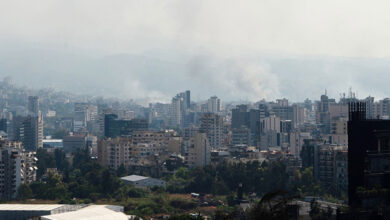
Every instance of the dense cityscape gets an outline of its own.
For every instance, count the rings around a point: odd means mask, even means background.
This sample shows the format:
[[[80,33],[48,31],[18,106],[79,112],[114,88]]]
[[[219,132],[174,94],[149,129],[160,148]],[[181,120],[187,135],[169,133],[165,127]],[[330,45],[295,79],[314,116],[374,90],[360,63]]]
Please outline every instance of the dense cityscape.
[[[334,1],[308,0],[118,0],[114,1],[100,0],[0,0],[0,220],[318,220],[390,220],[390,28],[389,1],[338,0]]]
[[[30,211],[31,217],[48,216],[41,219],[58,219],[50,216],[89,212],[100,209],[118,214],[118,210],[131,218],[212,219],[301,219],[305,217],[315,219],[348,219],[352,217],[388,217],[388,167],[390,99],[376,100],[372,97],[358,99],[352,91],[336,100],[325,93],[319,96],[319,100],[309,100],[293,103],[284,98],[273,101],[263,100],[253,103],[224,103],[216,95],[198,103],[191,100],[191,91],[181,92],[174,96],[170,103],[150,103],[146,108],[131,101],[121,101],[97,97],[81,96],[50,90],[34,90],[14,85],[11,77],[6,77],[0,84],[1,129],[0,192],[0,218],[22,215],[17,211],[10,210]],[[54,204],[45,206],[46,212],[41,211],[43,204]]]

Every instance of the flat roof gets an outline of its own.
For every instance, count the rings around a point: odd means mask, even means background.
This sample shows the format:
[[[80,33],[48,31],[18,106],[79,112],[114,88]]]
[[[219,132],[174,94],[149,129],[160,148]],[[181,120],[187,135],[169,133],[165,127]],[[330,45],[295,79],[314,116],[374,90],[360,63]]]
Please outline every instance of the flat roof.
[[[128,218],[123,212],[115,211],[114,211],[112,207],[104,205],[93,205],[74,211],[58,214],[43,216],[40,218],[43,220],[67,220],[71,219],[84,220],[92,220],[90,219],[99,220],[105,220],[109,219],[122,220],[128,220]]]
[[[0,204],[0,211],[9,211],[13,210],[22,211],[27,210],[31,211],[38,210],[46,210],[48,211],[56,209],[61,207],[65,205],[63,204]]]
[[[43,139],[42,142],[45,143],[61,143],[64,141],[61,139]]]
[[[133,182],[135,181],[138,181],[150,178],[150,177],[141,176],[137,175],[131,175],[129,176],[123,177],[120,179]]]

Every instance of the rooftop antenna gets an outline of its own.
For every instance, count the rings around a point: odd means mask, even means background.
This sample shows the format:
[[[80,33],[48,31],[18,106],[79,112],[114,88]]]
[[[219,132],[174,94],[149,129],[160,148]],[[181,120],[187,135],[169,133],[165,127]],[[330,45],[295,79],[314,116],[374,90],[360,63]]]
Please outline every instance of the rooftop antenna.
[[[353,98],[352,87],[350,87],[349,90],[349,98],[352,99]]]

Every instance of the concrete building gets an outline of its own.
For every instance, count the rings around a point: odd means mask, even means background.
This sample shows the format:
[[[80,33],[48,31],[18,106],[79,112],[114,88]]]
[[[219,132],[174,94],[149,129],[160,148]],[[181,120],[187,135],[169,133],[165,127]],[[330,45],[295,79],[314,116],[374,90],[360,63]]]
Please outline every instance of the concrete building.
[[[213,113],[218,113],[222,111],[222,103],[221,99],[216,96],[212,96],[214,97],[210,97],[207,102],[207,106],[208,112]]]
[[[347,123],[347,119],[345,118],[335,118],[331,120],[330,129],[330,134],[322,134],[321,137],[322,135],[324,141],[329,144],[343,146],[347,147],[348,146],[348,142]]]
[[[147,157],[155,155],[160,155],[164,153],[167,153],[167,149],[166,146],[161,145],[157,143],[139,143],[133,145],[133,151],[131,154],[132,157],[136,158],[140,158]]]
[[[281,127],[281,118],[275,115],[271,115],[261,120],[262,124],[262,127],[261,132],[264,133],[265,133],[269,131],[273,131],[279,133],[281,130],[280,125]]]
[[[81,133],[80,134],[76,134],[68,136],[63,137],[63,148],[65,152],[75,152],[78,150],[83,150],[88,149],[97,151],[97,138],[98,137]]]
[[[185,155],[185,162],[188,167],[203,167],[211,163],[211,148],[206,134],[204,133],[196,133],[194,136],[189,138],[189,140],[185,140],[184,142],[186,154]]]
[[[311,139],[311,134],[308,132],[293,131],[290,135],[290,153],[296,157],[300,157],[301,150],[305,139]]]
[[[29,184],[36,180],[36,172],[37,168],[36,165],[37,159],[34,152],[28,152],[24,151],[23,147],[21,142],[17,142],[11,141],[4,139],[0,139],[0,198],[6,200],[12,199],[16,197],[17,190],[20,184],[24,183]]]
[[[31,219],[54,220],[61,220],[70,219],[85,220],[89,219],[102,220],[110,219],[127,220],[130,218],[124,214],[124,209],[122,206],[104,205],[84,205],[86,204],[78,205],[50,204],[0,204],[0,219],[24,220]]]
[[[162,180],[149,177],[134,175],[129,175],[131,176],[126,176],[121,178],[121,179],[125,184],[129,184],[133,185],[137,187],[144,188],[161,187],[166,188],[166,182]]]
[[[347,191],[348,189],[348,149],[345,147],[339,147],[335,152],[335,177],[334,182],[336,186],[339,191]]]
[[[42,117],[38,116],[27,116],[22,119],[21,124],[18,125],[21,126],[17,129],[20,133],[19,134],[19,140],[23,142],[23,145],[25,149],[31,151],[35,151],[39,148],[43,148],[43,122]]]
[[[232,116],[231,127],[232,129],[236,128],[240,128],[243,126],[249,127],[248,126],[248,124],[249,116],[247,111],[248,107],[247,105],[237,105],[236,108],[232,109]]]
[[[135,148],[130,138],[116,138],[112,139],[110,138],[108,139],[99,141],[98,146],[98,161],[105,166],[109,167],[110,169],[115,170],[119,168],[123,164],[126,168],[130,163],[130,158],[132,158],[132,154]]]
[[[318,180],[326,187],[333,187],[334,189],[342,191],[347,190],[348,184],[348,152],[347,147],[334,145],[325,144],[320,140],[306,139],[304,144],[302,148],[302,167],[304,168],[313,167],[313,176]]]
[[[305,108],[297,104],[293,104],[292,106],[293,110],[293,118],[292,123],[293,121],[294,128],[298,128],[301,125],[305,123],[305,117],[306,119],[305,112]]]
[[[39,110],[39,97],[35,96],[29,96],[28,99],[28,107],[27,105],[28,115],[30,115],[36,117],[38,117],[40,115]]]
[[[134,131],[134,132],[132,136],[132,140],[134,144],[153,144],[158,145],[163,149],[169,151],[167,152],[176,153],[180,153],[181,151],[181,147],[182,137],[178,136],[176,132],[172,130],[166,130],[164,131]]]
[[[44,139],[43,142],[43,148],[63,148],[63,139]]]
[[[127,120],[119,119],[117,115],[113,114],[107,114],[106,116],[105,114],[104,127],[104,136],[107,137],[111,138],[120,137],[130,137],[133,133],[135,131],[143,131],[148,130],[148,123],[146,120],[142,119],[137,119]]]
[[[201,118],[200,121],[200,127],[199,131],[203,133],[206,133],[211,147],[214,148],[218,148],[222,147],[223,141],[223,118],[220,116],[214,113],[204,113]]]
[[[182,116],[181,102],[183,102],[183,100],[179,97],[173,97],[172,100],[169,110],[169,125],[172,127],[176,128],[181,126]]]
[[[245,126],[240,127],[242,128],[233,128],[232,131],[232,144],[235,145],[243,145],[250,146],[252,142],[251,137],[252,136],[251,133],[250,129]]]

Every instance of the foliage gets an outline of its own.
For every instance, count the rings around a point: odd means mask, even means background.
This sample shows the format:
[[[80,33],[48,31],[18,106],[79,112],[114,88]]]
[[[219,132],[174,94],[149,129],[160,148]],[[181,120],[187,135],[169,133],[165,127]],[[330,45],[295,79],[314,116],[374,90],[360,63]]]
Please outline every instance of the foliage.
[[[301,172],[298,170],[296,176],[297,174],[297,180],[295,183],[295,187],[296,191],[301,193],[303,195],[321,195],[322,193],[322,189],[320,183],[316,181],[313,175],[313,167],[308,167]]]
[[[56,168],[56,161],[54,155],[53,155],[49,153],[44,149],[37,148],[37,153],[36,155],[38,159],[37,164],[37,169],[38,167],[37,173],[37,177],[39,178],[43,175],[47,168]]]
[[[239,186],[242,186],[242,192],[247,194],[254,192],[260,195],[273,190],[280,189],[288,189],[288,176],[286,173],[286,168],[284,164],[280,162],[275,162],[261,165],[259,162],[249,162],[247,163],[236,163],[232,164],[226,163],[221,163],[215,166],[207,166],[203,168],[196,168],[188,170],[184,168],[178,169],[175,174],[166,178],[168,182],[167,191],[173,193],[189,193],[193,192],[202,193],[210,193],[216,195],[228,195],[239,190]]]
[[[70,198],[77,198],[84,199],[84,201],[94,201],[103,195],[109,197],[120,188],[120,180],[111,174],[108,169],[102,166],[94,160],[90,159],[87,151],[79,151],[75,153],[73,167],[71,167],[65,157],[65,153],[60,150],[56,150],[54,154],[50,154],[45,151],[38,149],[38,161],[43,161],[39,166],[42,170],[45,167],[57,167],[57,169],[64,172],[64,175],[51,172],[48,173],[47,177],[40,182],[36,182],[30,185],[34,198],[39,199],[59,200],[65,203],[71,203]],[[48,162],[51,158],[52,162]]]
[[[56,173],[49,173],[47,177],[38,182],[32,184],[28,187],[24,186],[20,188],[19,199],[33,198],[37,199],[54,200],[67,204],[96,202],[103,201],[123,205],[127,213],[142,216],[149,216],[160,213],[181,213],[198,208],[198,203],[192,200],[188,201],[181,198],[169,198],[168,193],[189,193],[212,194],[221,198],[228,206],[216,213],[215,219],[240,219],[246,217],[251,220],[260,217],[273,219],[286,217],[287,203],[291,197],[282,192],[288,191],[297,192],[298,196],[310,195],[317,196],[322,196],[327,193],[313,177],[313,168],[309,167],[301,171],[297,171],[294,178],[290,178],[286,171],[286,164],[281,161],[262,163],[258,162],[232,163],[223,162],[203,167],[189,169],[181,167],[172,174],[168,174],[162,178],[167,181],[167,189],[159,188],[145,189],[137,188],[132,185],[126,185],[121,182],[119,177],[127,174],[127,170],[122,166],[114,173],[101,165],[95,160],[90,158],[87,150],[81,150],[73,154],[73,164],[69,163],[62,150],[56,150],[53,155],[43,150],[39,149],[37,154],[38,158],[38,166],[41,171],[47,168],[57,168],[60,174]],[[247,199],[252,193],[262,198],[256,205],[245,213],[236,206],[242,198]],[[171,219],[182,217],[186,218],[189,216],[175,216]],[[312,216],[318,216],[314,212]]]
[[[17,194],[17,198],[20,200],[25,200],[31,198],[32,198],[33,194],[31,189],[29,185],[25,184],[21,184],[18,189]]]
[[[124,165],[122,163],[117,170],[116,173],[116,174],[118,177],[122,177],[127,175],[127,171]]]
[[[170,201],[170,205],[173,207],[184,210],[189,210],[193,209],[197,207],[197,203],[190,201],[189,201],[182,199],[174,199]]]
[[[316,220],[324,220],[329,219],[331,218],[333,213],[333,209],[330,207],[326,208],[328,209],[326,210],[321,209],[321,208],[318,202],[314,199],[313,199],[310,204],[310,209],[311,207],[309,214],[311,218],[311,219]]]
[[[292,217],[288,206],[288,203],[292,201],[293,198],[288,196],[286,192],[280,191],[276,191],[269,193],[265,194],[260,201],[246,212],[246,216],[248,220],[267,219],[288,219]]]
[[[202,217],[198,215],[194,216],[186,214],[182,215],[176,215],[172,216],[167,220],[203,220],[203,218]]]

